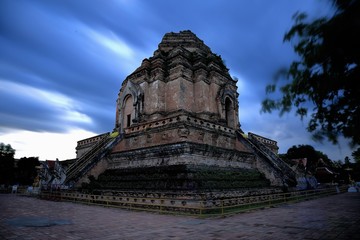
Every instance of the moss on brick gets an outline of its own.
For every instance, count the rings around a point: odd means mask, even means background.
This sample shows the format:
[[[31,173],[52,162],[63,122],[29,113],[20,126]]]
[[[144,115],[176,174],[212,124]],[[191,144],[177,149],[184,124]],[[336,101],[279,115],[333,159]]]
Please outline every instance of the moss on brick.
[[[101,174],[96,181],[96,186],[100,186],[101,189],[114,190],[153,190],[158,191],[181,190],[203,190],[226,189],[238,189],[260,187],[268,187],[270,184],[268,180],[258,171],[254,169],[227,168],[223,168],[212,166],[174,165],[170,166],[147,167],[132,169],[110,169]]]

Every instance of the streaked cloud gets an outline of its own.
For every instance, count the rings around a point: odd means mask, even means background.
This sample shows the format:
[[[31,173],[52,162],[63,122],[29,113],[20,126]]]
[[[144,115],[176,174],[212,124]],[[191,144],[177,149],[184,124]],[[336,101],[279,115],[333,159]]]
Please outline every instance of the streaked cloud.
[[[100,44],[105,47],[110,51],[119,54],[121,57],[126,58],[132,58],[134,57],[134,53],[132,49],[122,40],[118,37],[111,31],[108,31],[108,33],[101,33],[88,29],[87,34],[93,39]]]
[[[79,122],[85,124],[91,124],[92,122],[91,118],[85,114],[81,112],[81,108],[79,103],[63,94],[26,85],[13,82],[0,80],[0,93],[2,92],[4,95],[10,88],[11,90],[10,94],[15,98],[21,101],[15,106],[17,111],[12,113],[16,114],[19,111],[26,111],[26,108],[23,108],[25,104],[30,102],[34,105],[38,105],[42,108],[47,109],[53,113],[53,117],[67,127],[71,126],[73,122]],[[44,117],[43,121],[48,121],[46,114],[43,116],[43,111],[37,112],[31,112],[30,114],[37,116],[40,121],[42,116]],[[3,103],[1,104],[11,104],[11,102]],[[20,104],[24,102],[24,105]],[[22,126],[17,126],[20,128]]]

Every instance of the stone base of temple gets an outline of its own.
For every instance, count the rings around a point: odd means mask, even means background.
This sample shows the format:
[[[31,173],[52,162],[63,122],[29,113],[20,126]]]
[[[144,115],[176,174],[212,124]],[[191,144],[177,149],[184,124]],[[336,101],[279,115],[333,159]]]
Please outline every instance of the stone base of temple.
[[[231,182],[230,178],[218,182],[215,180],[200,180],[193,176],[187,179],[175,179],[173,175],[171,179],[154,178],[154,174],[135,173],[131,176],[128,172],[125,178],[129,179],[133,177],[142,175],[141,180],[137,181],[132,180],[122,181],[117,181],[113,180],[120,177],[117,175],[111,175],[108,171],[99,177],[98,181],[92,182],[83,186],[79,191],[85,193],[106,196],[112,196],[138,198],[155,199],[191,200],[197,201],[210,200],[216,200],[236,198],[251,196],[257,196],[278,193],[284,193],[284,188],[267,186],[267,179],[257,178],[251,182],[241,181]],[[201,187],[190,189],[195,185],[201,185]],[[157,187],[159,189],[151,189],[150,186]],[[201,172],[197,172],[197,176],[201,176]],[[164,177],[167,174],[161,173]],[[145,177],[148,181],[144,181]],[[218,176],[223,174],[219,173]],[[249,174],[249,172],[243,174]],[[112,181],[109,180],[111,177]]]
[[[114,169],[109,169],[99,175],[97,179],[93,179],[90,183],[83,184],[83,188],[79,190],[85,193],[108,196],[129,197],[134,198],[188,200],[196,201],[211,200],[216,200],[245,197],[246,196],[257,196],[266,194],[281,193],[285,190],[281,187],[270,186],[270,181],[261,173],[256,169],[236,168],[212,166],[200,165],[183,165],[171,165],[152,167],[145,167]]]
[[[83,185],[88,188],[102,193],[107,192],[113,193],[120,192],[148,192],[150,193],[159,192],[163,193],[174,192],[190,194],[210,195],[216,192],[216,195],[225,197],[228,192],[232,192],[230,195],[242,196],[248,193],[250,189],[281,189],[282,185],[276,184],[269,178],[267,173],[260,170],[271,171],[268,168],[260,167],[253,154],[247,152],[243,152],[202,144],[186,142],[177,143],[113,153],[106,159],[108,168]]]
[[[97,180],[98,188],[105,190],[136,191],[162,191],[166,192],[185,191],[199,192],[206,191],[221,191],[238,189],[257,188],[269,187],[270,183],[260,172],[255,169],[228,168],[212,166],[180,165],[171,165],[169,166],[145,167],[122,169],[110,169],[99,175]]]

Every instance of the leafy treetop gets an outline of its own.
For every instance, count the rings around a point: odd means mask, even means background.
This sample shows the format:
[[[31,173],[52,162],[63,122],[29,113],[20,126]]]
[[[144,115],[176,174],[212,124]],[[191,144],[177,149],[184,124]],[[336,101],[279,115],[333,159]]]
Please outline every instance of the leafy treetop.
[[[13,158],[15,154],[15,149],[12,148],[10,144],[8,144],[0,143],[0,157],[6,157]]]
[[[294,16],[295,22],[291,29],[284,35],[284,41],[294,42],[294,51],[299,55],[300,60],[292,62],[289,68],[280,70],[280,74],[289,80],[279,87],[281,97],[277,99],[270,98],[269,95],[277,93],[277,85],[281,83],[276,81],[266,87],[267,97],[262,103],[262,112],[270,112],[274,110],[279,110],[281,115],[286,112],[290,112],[294,106],[301,119],[309,113],[311,114],[307,130],[313,134],[315,140],[321,141],[325,138],[336,144],[340,135],[349,139],[353,146],[360,145],[360,89],[357,82],[360,78],[360,1],[332,0],[336,11],[332,17],[317,19],[309,22],[305,12]],[[310,112],[309,106],[314,106]]]

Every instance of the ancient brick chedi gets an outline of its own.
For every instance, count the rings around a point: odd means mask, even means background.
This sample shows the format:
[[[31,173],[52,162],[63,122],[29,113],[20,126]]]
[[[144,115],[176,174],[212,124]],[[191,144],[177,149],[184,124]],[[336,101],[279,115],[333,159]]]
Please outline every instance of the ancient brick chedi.
[[[240,128],[236,80],[232,79],[221,57],[215,54],[192,31],[182,31],[178,33],[166,33],[152,57],[143,60],[141,65],[123,81],[116,104],[115,133],[99,135],[96,139],[92,138],[86,146],[84,139],[78,143],[78,160],[70,167],[67,182],[73,182],[77,187],[91,175],[95,177],[98,187],[104,189],[174,191],[210,191],[235,190],[249,188],[264,188],[272,186],[284,187],[295,184],[294,175],[290,168],[276,156],[277,146],[275,141],[250,133],[246,136]]]
[[[114,148],[113,152],[120,152],[128,150],[185,142],[197,143],[227,149],[235,149],[246,152],[246,148],[236,141],[235,132],[239,127],[237,93],[236,81],[231,78],[221,58],[211,52],[207,46],[190,31],[185,31],[178,33],[168,33],[164,37],[153,57],[143,60],[142,65],[124,80],[117,102],[116,127],[128,137]]]

